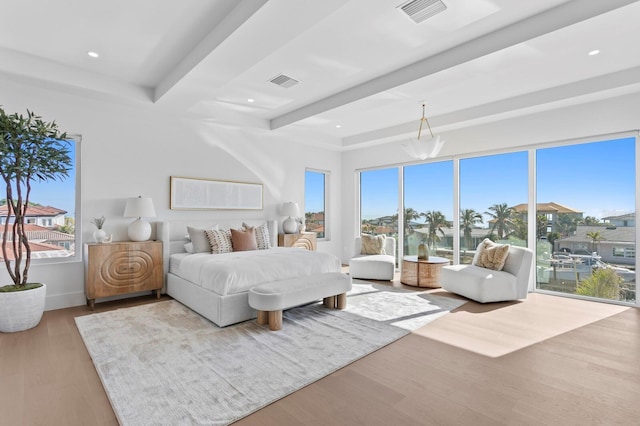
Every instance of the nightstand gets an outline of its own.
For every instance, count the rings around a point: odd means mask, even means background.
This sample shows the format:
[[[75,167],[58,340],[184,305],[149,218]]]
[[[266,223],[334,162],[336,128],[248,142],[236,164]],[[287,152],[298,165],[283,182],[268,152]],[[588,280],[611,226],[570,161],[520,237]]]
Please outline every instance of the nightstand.
[[[105,297],[149,290],[154,291],[159,299],[163,284],[163,271],[162,242],[155,241],[137,242],[92,243],[84,245],[85,275],[85,292],[87,300],[87,305],[94,309],[95,299]]]
[[[297,247],[304,248],[311,251],[316,251],[317,245],[317,237],[315,232],[301,232],[303,233],[289,234],[278,234],[278,246],[285,247]]]

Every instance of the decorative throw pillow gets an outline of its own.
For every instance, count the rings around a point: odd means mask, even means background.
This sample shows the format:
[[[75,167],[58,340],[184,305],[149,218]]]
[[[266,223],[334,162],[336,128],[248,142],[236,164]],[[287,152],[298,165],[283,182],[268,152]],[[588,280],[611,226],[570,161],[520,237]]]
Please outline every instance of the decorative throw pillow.
[[[206,230],[205,232],[211,247],[211,253],[216,254],[229,253],[233,251],[232,247],[231,236],[231,232],[227,229],[220,230]]]
[[[244,230],[255,229],[255,235],[257,247],[258,250],[269,249],[271,245],[268,226],[266,223],[257,227],[252,227],[245,223],[243,223],[242,226]]]
[[[485,238],[479,247],[480,252],[477,259],[476,264],[477,266],[499,271],[503,268],[509,252],[510,244],[497,244],[488,239]]]
[[[186,252],[190,254],[194,253],[194,250],[193,243],[189,242],[189,243],[184,244],[184,248]],[[205,235],[203,231],[203,233],[205,236],[206,238],[206,233]],[[208,245],[208,240],[207,243]]]
[[[241,230],[231,229],[231,239],[233,251],[242,251],[257,250],[256,236],[254,228],[250,228],[246,230]]]
[[[193,245],[193,253],[211,252],[211,247],[206,234],[206,229],[202,228],[198,228],[187,226],[187,230],[190,240]],[[217,223],[216,225],[207,229],[217,230],[219,229]]]
[[[365,255],[369,255],[386,254],[384,249],[386,236],[384,235],[376,235],[362,234],[361,239],[362,245],[361,254]]]

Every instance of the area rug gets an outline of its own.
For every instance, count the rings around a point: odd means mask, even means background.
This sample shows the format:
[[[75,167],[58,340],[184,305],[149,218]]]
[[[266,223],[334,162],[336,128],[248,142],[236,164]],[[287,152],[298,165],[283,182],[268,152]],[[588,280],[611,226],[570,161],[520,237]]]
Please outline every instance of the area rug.
[[[120,425],[219,425],[231,423],[329,374],[409,333],[409,327],[425,324],[447,311],[435,303],[447,304],[454,299],[423,297],[420,293],[359,281],[354,284],[345,311],[325,309],[320,303],[284,311],[282,331],[272,332],[251,320],[221,329],[174,300],[77,317],[75,321],[99,375]]]

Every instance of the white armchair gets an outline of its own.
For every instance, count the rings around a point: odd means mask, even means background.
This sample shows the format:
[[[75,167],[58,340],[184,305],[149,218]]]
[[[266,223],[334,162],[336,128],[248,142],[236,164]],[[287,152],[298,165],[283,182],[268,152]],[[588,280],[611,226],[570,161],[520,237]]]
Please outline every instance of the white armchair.
[[[510,246],[504,266],[500,271],[480,267],[476,265],[480,251],[479,246],[471,265],[455,265],[442,267],[440,281],[443,289],[463,296],[481,303],[525,299],[528,293],[533,257],[532,250],[522,247]]]
[[[352,278],[382,280],[393,280],[395,271],[395,259],[396,241],[394,237],[386,237],[384,249],[386,254],[366,255],[361,254],[362,248],[362,241],[361,237],[356,237],[354,244],[354,255],[349,262],[349,273]]]

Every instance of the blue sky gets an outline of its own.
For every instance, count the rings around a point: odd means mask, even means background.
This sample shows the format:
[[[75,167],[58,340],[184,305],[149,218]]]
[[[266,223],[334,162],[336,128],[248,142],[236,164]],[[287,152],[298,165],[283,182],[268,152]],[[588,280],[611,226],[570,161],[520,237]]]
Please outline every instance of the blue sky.
[[[324,211],[324,184],[325,186],[324,180],[325,174],[320,172],[306,171],[305,176],[305,198],[304,207],[306,212],[317,212]]]
[[[46,206],[50,206],[67,211],[67,216],[75,217],[75,211],[74,207],[75,203],[75,150],[71,150],[70,155],[73,161],[73,168],[70,172],[68,177],[64,180],[48,181],[44,183],[35,182],[32,186],[32,190],[30,198],[31,202]]]
[[[537,149],[537,202],[555,202],[576,210],[584,212],[584,216],[601,217],[632,212],[635,208],[635,137],[616,140],[541,149]],[[527,202],[528,178],[527,168],[528,164],[526,151],[463,159],[460,163],[460,180],[461,208],[472,208],[482,214],[493,204],[506,203],[510,206]],[[453,161],[443,161],[405,167],[405,205],[421,212],[438,209],[450,220],[453,216]],[[366,171],[361,176],[363,218],[368,219],[397,213],[398,179],[397,168]]]

